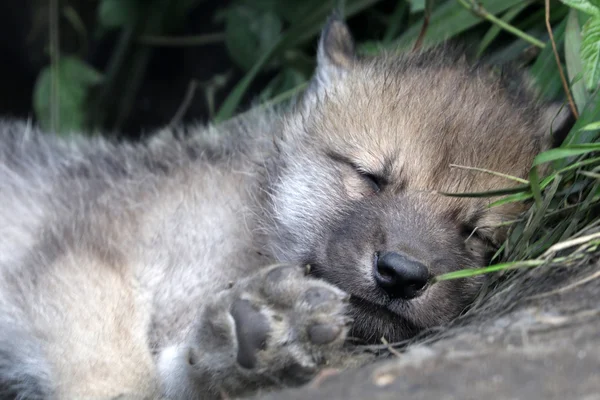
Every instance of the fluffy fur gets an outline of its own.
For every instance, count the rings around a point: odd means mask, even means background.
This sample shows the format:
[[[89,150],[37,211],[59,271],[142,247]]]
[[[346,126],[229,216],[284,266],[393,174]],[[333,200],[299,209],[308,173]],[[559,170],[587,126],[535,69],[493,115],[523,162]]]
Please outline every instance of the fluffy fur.
[[[348,335],[365,340],[399,340],[452,319],[466,307],[481,284],[475,279],[427,285],[412,299],[394,297],[382,290],[373,278],[374,260],[381,251],[399,251],[425,266],[430,276],[485,264],[487,253],[505,237],[498,225],[522,212],[522,206],[487,207],[490,199],[449,198],[439,192],[471,192],[508,187],[510,182],[496,176],[450,167],[453,163],[525,177],[534,156],[550,145],[548,109],[536,103],[531,92],[522,85],[516,92],[485,67],[473,66],[446,49],[402,56],[389,53],[370,58],[357,57],[347,26],[334,18],[324,30],[318,53],[319,66],[309,89],[290,110],[256,111],[217,127],[190,127],[160,132],[141,144],[115,143],[102,138],[56,137],[23,122],[0,122],[0,390],[6,398],[215,398],[222,393],[241,395],[259,389],[299,383],[314,375],[324,363],[345,358],[343,345]]]

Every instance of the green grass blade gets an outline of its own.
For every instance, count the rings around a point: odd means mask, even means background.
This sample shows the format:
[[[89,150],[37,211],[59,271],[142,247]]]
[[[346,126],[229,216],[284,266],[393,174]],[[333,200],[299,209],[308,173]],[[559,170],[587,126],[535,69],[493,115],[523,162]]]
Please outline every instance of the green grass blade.
[[[510,203],[519,202],[525,201],[530,199],[534,196],[530,193],[518,193],[516,194],[507,196],[502,198],[502,199],[495,201],[488,205],[488,208],[498,207],[499,206]]]
[[[523,261],[519,261],[497,264],[490,266],[481,268],[465,269],[460,270],[436,276],[433,280],[433,283],[449,280],[464,278],[467,278],[480,275],[507,270],[522,268],[536,267],[544,264],[547,261],[541,260],[527,260]]]
[[[533,164],[534,167],[549,162],[562,159],[580,155],[600,150],[600,143],[587,143],[583,144],[573,145],[567,147],[563,147],[549,150],[542,153],[535,157]]]
[[[487,169],[460,165],[454,164],[450,164],[450,167],[460,169],[472,171],[480,172],[500,177],[517,182],[523,184],[530,184],[527,180],[517,177],[510,175],[505,174]]]
[[[490,197],[506,195],[524,192],[529,189],[529,185],[522,185],[510,188],[480,192],[467,192],[461,193],[441,192],[437,192],[440,194],[451,197]]]
[[[537,168],[535,165],[530,171],[529,176],[530,186],[533,197],[538,207],[541,207],[541,187],[539,182],[539,178]]]
[[[589,98],[583,79],[583,64],[580,56],[581,40],[581,30],[579,24],[578,10],[571,9],[567,18],[567,23],[566,27],[564,51],[568,77],[571,84],[571,90],[578,110],[583,109]]]
[[[564,94],[558,69],[554,55],[552,50],[552,46],[546,46],[538,56],[534,64],[529,71],[540,92],[540,96],[544,99],[549,100],[555,100],[562,99]],[[556,44],[558,48],[563,48],[566,26],[566,20],[564,20],[554,28],[554,35]]]

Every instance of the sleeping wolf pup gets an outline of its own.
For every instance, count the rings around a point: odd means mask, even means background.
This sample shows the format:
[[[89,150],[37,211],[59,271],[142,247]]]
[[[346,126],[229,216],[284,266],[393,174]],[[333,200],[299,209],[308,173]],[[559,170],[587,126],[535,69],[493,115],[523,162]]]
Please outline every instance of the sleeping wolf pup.
[[[482,283],[477,278],[430,284],[432,277],[445,272],[484,265],[490,251],[504,239],[506,232],[498,226],[523,211],[517,204],[488,208],[489,199],[446,197],[439,192],[474,192],[507,187],[503,178],[449,166],[455,164],[492,170],[525,178],[535,155],[550,146],[552,108],[537,104],[527,88],[514,89],[484,67],[470,65],[450,50],[440,49],[402,56],[386,52],[373,57],[357,57],[347,26],[333,17],[324,29],[318,49],[318,68],[307,92],[288,110],[255,111],[216,127],[192,126],[158,132],[146,142],[131,144],[74,135],[65,139],[41,131],[23,122],[0,121],[0,388],[3,398],[145,398],[200,399],[234,395],[303,382],[326,363],[343,362],[346,338],[396,341],[454,318],[466,307]]]

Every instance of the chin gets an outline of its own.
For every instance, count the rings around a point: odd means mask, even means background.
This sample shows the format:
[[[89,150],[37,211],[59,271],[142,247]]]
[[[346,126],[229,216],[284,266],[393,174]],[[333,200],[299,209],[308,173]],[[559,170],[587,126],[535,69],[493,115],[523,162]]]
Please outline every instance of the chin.
[[[401,305],[396,304],[392,307],[374,303],[356,296],[351,296],[349,312],[354,321],[350,336],[360,342],[371,344],[378,343],[382,343],[382,339],[390,343],[401,342],[414,336],[425,328],[417,325],[400,312]]]

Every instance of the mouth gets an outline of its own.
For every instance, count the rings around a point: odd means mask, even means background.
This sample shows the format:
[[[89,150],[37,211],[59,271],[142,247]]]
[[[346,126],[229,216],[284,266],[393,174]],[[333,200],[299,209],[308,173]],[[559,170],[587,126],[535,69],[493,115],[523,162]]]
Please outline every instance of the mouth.
[[[383,314],[392,318],[402,318],[402,314],[401,310],[393,310],[399,308],[404,308],[398,304],[399,302],[394,299],[391,299],[387,302],[376,302],[354,294],[350,294],[350,304],[355,307],[357,307],[369,313],[378,314],[376,315]],[[402,301],[399,303],[406,303],[406,301]]]
[[[350,295],[350,313],[355,322],[352,328],[352,336],[365,341],[365,343],[380,343],[383,337],[390,343],[396,343],[411,337],[418,333],[420,330],[417,325],[407,317],[406,313],[402,313],[401,310],[394,311],[388,305],[378,304],[355,295]]]
[[[354,294],[350,294],[350,301],[352,304],[359,305],[364,305],[365,307],[377,309],[387,309],[386,304],[379,303],[371,301],[359,296]]]
[[[327,270],[322,268],[316,263],[309,263],[311,267],[309,274],[315,278],[322,279],[345,291],[350,295],[348,313],[354,321],[351,331],[351,336],[367,343],[379,343],[383,336],[390,342],[397,342],[413,336],[421,330],[412,317],[416,311],[414,303],[410,299],[394,298],[387,295],[382,291],[377,290],[377,287],[361,285],[344,285],[336,279],[328,279]]]

